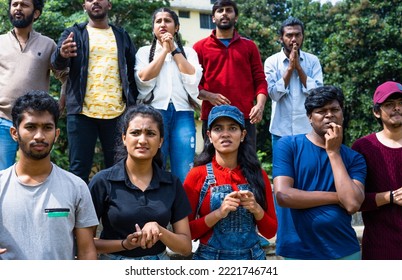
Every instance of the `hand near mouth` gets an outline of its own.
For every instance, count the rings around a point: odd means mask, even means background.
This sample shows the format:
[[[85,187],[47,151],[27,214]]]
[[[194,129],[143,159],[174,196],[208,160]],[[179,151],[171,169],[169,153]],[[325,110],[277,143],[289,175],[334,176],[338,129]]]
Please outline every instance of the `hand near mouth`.
[[[332,152],[339,152],[342,143],[343,137],[343,130],[342,126],[337,124],[333,122],[332,122],[328,124],[329,128],[327,130],[326,134],[324,135],[325,139],[325,150],[326,148],[327,153]]]

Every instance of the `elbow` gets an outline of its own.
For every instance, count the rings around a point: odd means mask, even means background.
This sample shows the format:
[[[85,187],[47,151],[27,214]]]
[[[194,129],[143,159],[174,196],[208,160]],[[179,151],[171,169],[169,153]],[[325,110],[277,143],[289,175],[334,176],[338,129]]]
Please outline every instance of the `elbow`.
[[[277,204],[282,207],[288,207],[287,202],[288,204],[289,198],[289,196],[282,192],[279,191],[275,194],[276,198]]]
[[[348,213],[348,214],[352,215],[359,211],[360,207],[360,206],[352,206],[345,208]]]
[[[192,244],[191,240],[188,242],[186,241],[182,248],[178,251],[179,254],[186,257],[191,255],[192,251]]]
[[[351,215],[352,215],[359,211],[362,204],[363,200],[362,201],[358,200],[360,201],[355,201],[342,203],[343,206],[346,211]]]
[[[351,215],[352,215],[359,211],[364,201],[365,197],[364,192],[354,199],[344,200],[345,201],[340,200],[340,202],[347,212]]]

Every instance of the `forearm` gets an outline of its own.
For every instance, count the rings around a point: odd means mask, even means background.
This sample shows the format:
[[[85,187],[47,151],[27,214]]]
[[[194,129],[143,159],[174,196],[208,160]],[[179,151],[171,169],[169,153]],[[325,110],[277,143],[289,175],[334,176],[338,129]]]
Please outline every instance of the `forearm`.
[[[69,64],[70,58],[65,58],[60,54],[61,48],[63,43],[71,32],[70,30],[65,30],[60,37],[56,48],[51,57],[51,62],[52,68],[54,68],[56,70],[64,70],[67,68]]]
[[[307,87],[307,76],[301,66],[299,65],[300,66],[296,68],[299,78],[300,81],[304,87]]]
[[[390,204],[391,200],[391,195],[390,191],[386,191],[386,192],[377,193],[375,196],[375,200],[378,207],[388,204]]]
[[[187,59],[181,54],[176,54],[173,58],[177,65],[181,73],[191,75],[195,74],[195,67],[189,63]]]
[[[290,81],[293,71],[293,68],[289,67],[288,67],[284,74],[282,78],[283,78],[285,86],[285,90],[289,85]]]
[[[339,200],[343,207],[350,213],[354,213],[358,211],[360,207],[364,200],[364,187],[361,185],[357,185],[353,179],[349,175],[344,164],[341,156],[339,152],[328,152],[328,157],[329,157],[332,169],[336,191],[338,195]]]
[[[162,242],[173,251],[185,256],[190,254],[191,252],[192,247],[191,240],[191,236],[190,234],[188,235],[184,233],[176,233],[172,232],[165,228],[161,227],[160,231],[162,234],[160,237],[160,241]]]
[[[265,94],[259,93],[256,98],[256,106],[258,106],[263,112],[266,103],[267,97]]]
[[[99,254],[106,253],[113,253],[117,252],[124,251],[128,248],[131,249],[135,249],[127,246],[129,246],[127,241],[123,239],[119,240],[111,240],[99,239],[95,238],[94,240],[97,253]],[[126,248],[123,248],[122,243],[123,241],[123,243]]]
[[[60,54],[60,48],[58,47],[54,53],[52,55],[51,61],[51,65],[54,70],[61,71],[65,70],[69,65],[70,58],[63,58]]]
[[[208,214],[205,218],[205,224],[210,228],[211,228],[223,218],[220,213],[220,211],[221,210],[217,209]]]
[[[159,55],[150,63],[138,72],[138,77],[143,81],[148,81],[157,77],[159,74],[162,68],[165,61],[165,58],[167,54],[168,53],[164,52]]]
[[[210,99],[210,95],[215,94],[213,93],[212,93],[203,89],[201,90],[200,90],[198,98],[201,100],[205,100],[209,101]]]
[[[276,198],[279,205],[283,207],[298,209],[305,209],[324,205],[335,204],[339,204],[338,196],[336,192],[314,191],[305,191],[292,188],[285,192],[277,191],[276,194]]]

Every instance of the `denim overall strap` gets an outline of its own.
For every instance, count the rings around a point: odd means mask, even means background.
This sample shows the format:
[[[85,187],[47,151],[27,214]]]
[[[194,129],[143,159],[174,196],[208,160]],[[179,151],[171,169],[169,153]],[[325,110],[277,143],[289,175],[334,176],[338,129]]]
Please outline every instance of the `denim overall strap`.
[[[206,195],[208,189],[210,185],[212,185],[216,184],[216,180],[214,175],[212,167],[212,163],[211,162],[206,164],[207,174],[207,175],[202,188],[200,192],[199,200],[195,215],[196,219],[197,217],[203,201]]]

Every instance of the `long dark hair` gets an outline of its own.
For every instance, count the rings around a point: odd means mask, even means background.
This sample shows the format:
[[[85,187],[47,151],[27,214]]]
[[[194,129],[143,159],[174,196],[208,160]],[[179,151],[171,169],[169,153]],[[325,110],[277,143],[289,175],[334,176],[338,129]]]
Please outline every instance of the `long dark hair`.
[[[261,206],[265,210],[267,210],[266,189],[265,183],[263,179],[262,174],[261,165],[259,161],[256,153],[251,142],[251,138],[246,135],[243,142],[241,142],[239,147],[238,152],[237,160],[240,166],[242,172],[254,193],[256,200]],[[210,142],[209,137],[205,137],[204,142],[204,146],[202,152],[195,158],[194,162],[194,166],[204,165],[212,161],[212,159],[215,155],[216,150],[212,143]],[[244,129],[239,125],[243,131]]]
[[[157,126],[160,133],[161,138],[165,137],[164,136],[164,131],[163,118],[160,112],[156,109],[149,105],[140,104],[140,105],[133,106],[129,107],[126,111],[122,116],[119,122],[119,137],[117,138],[117,142],[115,150],[116,151],[115,158],[115,163],[127,157],[128,153],[126,148],[123,143],[122,137],[121,136],[126,134],[129,126],[130,121],[134,119],[136,116],[140,115],[144,117],[148,117],[157,123]],[[163,165],[162,154],[160,147],[153,159],[153,160],[161,169]]]
[[[172,10],[168,9],[170,8],[163,7],[156,10],[154,12],[152,16],[152,29],[154,26],[155,19],[157,14],[161,12],[165,12],[169,13],[173,20],[176,27],[180,26],[179,18],[177,14]],[[153,39],[151,45],[149,57],[149,64],[153,61],[155,53],[156,45],[158,40],[156,36],[154,35],[153,34]],[[187,58],[184,49],[182,42],[181,37],[178,31],[174,34],[174,40],[180,49],[184,57]],[[199,109],[200,107],[198,103],[193,100],[189,95],[188,97],[188,101],[190,105],[193,109]],[[151,104],[154,98],[154,94],[152,90],[151,95],[148,99],[144,100],[144,104]]]

